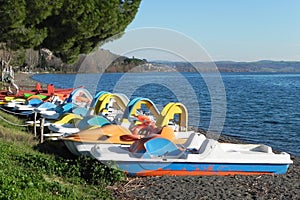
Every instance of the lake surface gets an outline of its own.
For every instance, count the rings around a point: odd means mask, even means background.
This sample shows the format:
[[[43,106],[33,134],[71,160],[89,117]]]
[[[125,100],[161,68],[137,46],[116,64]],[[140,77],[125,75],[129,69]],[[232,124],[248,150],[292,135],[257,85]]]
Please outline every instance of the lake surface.
[[[124,93],[131,99],[139,96],[151,99],[157,106],[160,110],[166,104],[171,101],[180,101],[187,107],[189,114],[189,126],[198,126],[204,129],[218,129],[222,128],[222,133],[226,135],[238,137],[240,139],[253,143],[261,143],[269,145],[276,149],[284,151],[300,156],[300,74],[262,73],[223,73],[219,76],[218,74],[178,73],[171,73],[124,73],[102,74],[39,74],[32,76],[35,80],[46,83],[51,83],[58,87],[72,87],[85,86],[93,95],[97,91],[106,91]]]

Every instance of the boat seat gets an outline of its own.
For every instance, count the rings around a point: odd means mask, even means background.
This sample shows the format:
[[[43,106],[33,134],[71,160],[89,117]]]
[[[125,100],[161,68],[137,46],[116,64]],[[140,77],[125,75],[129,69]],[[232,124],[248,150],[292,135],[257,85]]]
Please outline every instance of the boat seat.
[[[164,159],[170,158],[170,159],[174,158],[173,159],[182,157],[184,155],[185,151],[179,148],[179,147],[169,140],[165,138],[153,138],[145,143],[144,146],[146,150],[146,151],[143,156],[143,158],[154,158],[161,157]]]
[[[163,127],[161,133],[160,132],[161,137],[165,138],[169,140],[174,141],[176,139],[175,136],[174,131],[172,127]]]
[[[189,150],[199,150],[201,146],[206,139],[206,138],[203,134],[197,133],[192,133],[188,138],[184,144],[181,145],[185,147],[184,148],[188,149]]]
[[[107,119],[105,117],[99,116],[92,116],[91,118],[87,120],[87,122],[90,126],[91,125],[103,126],[108,125],[112,123]]]
[[[136,142],[132,143],[128,149],[134,156],[134,157],[138,157],[140,158],[145,154],[146,150],[145,151],[145,146],[144,144],[151,139],[153,138],[146,137],[135,141]]]
[[[41,104],[36,108],[33,110],[36,112],[38,112],[42,110],[50,110],[51,109],[52,110],[56,108],[57,106],[54,104],[49,102],[45,102]]]
[[[88,109],[83,107],[77,107],[73,109],[72,112],[73,113],[79,115],[83,117],[87,115],[88,111]]]
[[[162,137],[168,139],[176,144],[182,144],[186,142],[186,138],[177,138],[173,128],[168,126],[167,127],[163,127],[160,134],[161,136]]]
[[[256,147],[252,149],[250,149],[250,151],[259,152],[268,153],[272,153],[273,152],[271,147],[263,144],[259,145]]]
[[[21,111],[32,111],[44,102],[42,100],[37,98],[34,98],[30,100],[26,103],[28,104],[21,105],[23,104],[19,104],[15,105],[15,109]]]
[[[211,150],[215,146],[217,141],[212,139],[205,139],[200,147],[198,151],[199,154],[205,154],[206,152]]]

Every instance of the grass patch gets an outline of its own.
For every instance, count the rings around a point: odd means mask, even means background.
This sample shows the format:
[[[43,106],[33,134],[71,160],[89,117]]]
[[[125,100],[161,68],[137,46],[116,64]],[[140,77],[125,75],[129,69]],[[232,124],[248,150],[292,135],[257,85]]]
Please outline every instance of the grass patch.
[[[22,128],[6,125],[1,120],[0,125],[0,147],[1,151],[0,156],[0,199],[91,199],[111,199],[109,192],[105,190],[105,187],[119,181],[125,180],[126,177],[123,172],[112,169],[89,157],[70,157],[66,152],[61,154],[55,153],[66,149],[56,147],[56,144],[52,143],[38,144],[31,133],[25,132]],[[15,122],[23,123],[13,116],[9,116],[9,119]],[[44,149],[48,150],[46,154],[40,151]],[[4,113],[1,112],[0,117]]]
[[[25,120],[24,119],[20,119],[3,111],[0,110],[0,116],[2,120],[0,120],[0,126],[5,128],[9,128],[12,131],[26,131],[27,129],[27,127],[21,126],[15,126],[18,125],[23,125],[25,124]]]
[[[20,119],[12,115],[6,113],[2,111],[0,111],[0,138],[4,139],[6,141],[17,142],[21,142],[22,144],[35,145],[37,144],[37,142],[34,138],[32,134],[30,134],[29,129],[27,126],[22,126],[26,124],[24,119]]]

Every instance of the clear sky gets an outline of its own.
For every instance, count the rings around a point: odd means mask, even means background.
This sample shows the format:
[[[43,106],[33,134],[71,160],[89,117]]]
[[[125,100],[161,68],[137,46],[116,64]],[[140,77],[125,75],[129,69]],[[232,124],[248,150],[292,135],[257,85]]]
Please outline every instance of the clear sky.
[[[300,61],[300,0],[142,0],[139,10],[135,18],[127,28],[126,33],[121,39],[127,38],[125,35],[138,28],[150,27],[163,28],[174,32],[174,34],[182,34],[202,47],[211,59],[215,61],[223,60],[240,61],[275,60],[285,60]],[[169,43],[179,43],[177,48],[182,48],[186,53],[194,54],[193,49],[188,45],[180,44],[179,39],[174,39]],[[144,52],[136,55],[136,57],[148,59],[167,59],[169,58],[151,57],[151,54],[159,54],[159,52]],[[115,48],[120,46],[116,40],[102,47],[116,53],[121,53]],[[140,40],[153,40],[149,35],[140,33],[134,37]],[[159,37],[162,41],[166,43],[166,38]]]

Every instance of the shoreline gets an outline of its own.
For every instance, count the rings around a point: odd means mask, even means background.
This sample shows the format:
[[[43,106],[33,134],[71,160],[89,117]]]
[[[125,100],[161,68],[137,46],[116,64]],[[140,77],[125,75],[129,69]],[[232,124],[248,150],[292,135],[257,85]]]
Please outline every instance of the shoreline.
[[[112,186],[108,186],[107,188],[112,194],[113,198],[118,199],[201,199],[210,199],[214,198],[223,199],[227,198],[250,199],[299,199],[300,193],[300,157],[290,154],[293,161],[289,168],[287,173],[283,175],[273,175],[243,176],[239,175],[233,176],[189,176],[177,177],[173,176],[151,177],[128,177],[126,182],[118,183]],[[15,81],[21,89],[33,89],[38,81],[34,81],[31,77],[35,74],[17,73],[15,75]],[[218,141],[223,142],[246,143],[236,138],[225,135],[221,135]],[[48,86],[44,83],[40,83],[43,89]]]
[[[36,84],[38,81],[33,80],[32,77],[36,73],[15,73],[15,82],[19,88],[21,90],[34,89]],[[47,88],[47,84],[39,82],[41,86],[43,88]]]

